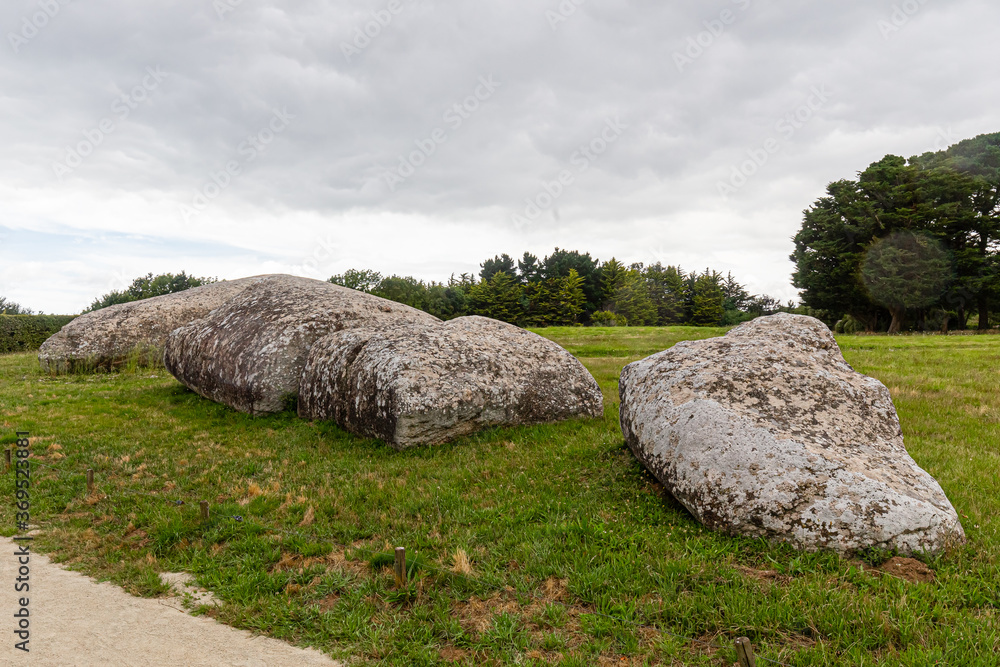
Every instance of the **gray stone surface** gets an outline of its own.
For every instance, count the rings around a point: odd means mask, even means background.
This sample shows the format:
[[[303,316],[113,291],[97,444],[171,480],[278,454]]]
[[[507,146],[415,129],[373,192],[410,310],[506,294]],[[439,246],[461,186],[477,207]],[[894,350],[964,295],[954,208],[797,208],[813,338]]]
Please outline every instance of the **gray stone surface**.
[[[168,337],[164,353],[164,365],[182,383],[207,398],[247,413],[258,414],[281,411],[298,392],[301,373],[311,346],[319,338],[343,329],[392,327],[407,324],[440,322],[435,317],[405,305],[322,281],[286,275],[274,275],[265,278],[205,317],[174,330]]]
[[[42,371],[52,373],[85,372],[99,370],[113,370],[133,360],[143,366],[161,364],[164,344],[167,336],[172,330],[204,316],[265,275],[235,280],[218,282],[175,293],[108,307],[78,316],[43,343],[38,354]]]
[[[488,318],[470,316],[435,325],[419,325],[383,331],[344,331],[321,339],[313,346],[302,379],[299,395],[299,413],[303,418],[329,420],[358,435],[380,438],[398,450],[416,445],[444,442],[487,427],[552,422],[578,416],[598,417],[603,414],[603,397],[595,380],[579,361],[554,342],[520,328]]]
[[[810,550],[825,548],[846,552],[867,548],[895,548],[903,552],[938,552],[965,539],[958,517],[938,483],[915,463],[905,449],[899,421],[888,390],[878,380],[855,372],[844,360],[830,331],[818,319],[781,313],[744,323],[720,338],[682,342],[665,351],[626,366],[620,379],[621,425],[627,443],[638,458],[700,522],[729,534],[765,537]]]

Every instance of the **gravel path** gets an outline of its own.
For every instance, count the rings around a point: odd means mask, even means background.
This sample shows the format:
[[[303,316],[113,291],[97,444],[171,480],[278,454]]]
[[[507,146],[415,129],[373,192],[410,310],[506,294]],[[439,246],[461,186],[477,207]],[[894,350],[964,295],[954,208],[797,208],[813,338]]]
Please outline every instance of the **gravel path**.
[[[264,667],[289,666],[343,667],[340,663],[315,650],[303,650],[274,639],[257,636],[219,623],[208,617],[196,617],[182,611],[179,598],[151,599],[133,597],[112,584],[96,582],[83,574],[62,569],[42,555],[30,554],[30,592],[17,594],[14,589],[18,573],[17,545],[9,538],[0,537],[0,665],[77,666],[111,667],[139,665]],[[24,596],[29,597],[30,631],[29,654],[15,648],[18,599]]]

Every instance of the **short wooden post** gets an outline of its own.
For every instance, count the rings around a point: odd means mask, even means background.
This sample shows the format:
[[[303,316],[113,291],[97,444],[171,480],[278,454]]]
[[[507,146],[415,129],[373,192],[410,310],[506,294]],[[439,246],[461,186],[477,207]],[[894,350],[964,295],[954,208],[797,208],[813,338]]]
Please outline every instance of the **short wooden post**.
[[[406,570],[406,566],[405,547],[395,547],[395,564],[394,564],[395,580],[396,586],[400,588],[406,586],[406,579],[407,575]]]
[[[201,516],[202,520],[207,521],[209,520],[209,505],[208,501],[200,501],[200,508]]]
[[[735,640],[735,646],[739,667],[756,667],[756,663],[751,641],[746,637],[740,637]]]
[[[88,468],[86,472],[87,485],[87,489],[88,495],[93,494],[94,490],[94,474],[93,469]]]
[[[5,451],[5,470],[9,469],[12,461],[12,457],[11,448],[7,448]]]

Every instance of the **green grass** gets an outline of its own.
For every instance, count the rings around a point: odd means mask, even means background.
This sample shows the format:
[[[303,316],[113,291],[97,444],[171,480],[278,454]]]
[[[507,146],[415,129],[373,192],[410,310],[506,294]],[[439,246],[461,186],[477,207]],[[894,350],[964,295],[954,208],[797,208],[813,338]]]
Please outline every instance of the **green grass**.
[[[380,442],[352,437],[330,424],[303,422],[289,413],[254,419],[198,397],[159,369],[63,377],[42,377],[32,354],[0,355],[0,442],[12,443],[15,429],[32,431],[35,462],[65,469],[34,468],[33,513],[44,532],[34,544],[55,559],[141,595],[163,595],[157,572],[187,570],[226,603],[209,614],[224,622],[368,664],[645,664],[732,665],[732,638],[746,634],[760,656],[794,665],[995,665],[1000,647],[1000,482],[1000,337],[839,337],[845,356],[854,367],[887,383],[896,401],[910,453],[939,480],[960,514],[970,540],[966,546],[928,562],[937,574],[935,583],[908,583],[831,553],[807,554],[755,540],[724,537],[702,528],[635,462],[618,429],[617,378],[622,365],[686,339],[720,334],[722,329],[541,329],[581,358],[599,381],[607,398],[605,419],[483,432],[450,444],[396,453]],[[396,590],[388,553],[406,545],[412,584]],[[13,535],[12,473],[5,474],[0,526]],[[95,469],[98,492],[88,498],[83,469]],[[211,500],[212,519],[200,522],[197,502]],[[471,574],[454,571],[463,554],[471,564]],[[875,563],[889,554],[866,554]]]

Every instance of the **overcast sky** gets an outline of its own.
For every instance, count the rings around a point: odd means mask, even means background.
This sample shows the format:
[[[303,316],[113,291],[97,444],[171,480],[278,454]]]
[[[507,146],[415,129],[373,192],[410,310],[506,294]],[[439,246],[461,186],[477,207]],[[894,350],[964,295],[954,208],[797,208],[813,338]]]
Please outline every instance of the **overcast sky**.
[[[546,255],[555,247],[592,252],[598,258],[730,271],[753,292],[794,299],[789,256],[802,213],[833,180],[849,177],[889,152],[907,157],[1000,129],[1000,96],[995,61],[1000,5],[984,0],[839,1],[691,0],[483,0],[472,2],[421,0],[173,0],[159,4],[119,0],[5,0],[0,7],[0,233],[0,295],[45,312],[76,313],[103,292],[122,288],[139,274],[181,271],[222,278],[282,272],[323,279],[352,267],[446,281],[450,273],[475,272],[483,259],[497,253]]]

